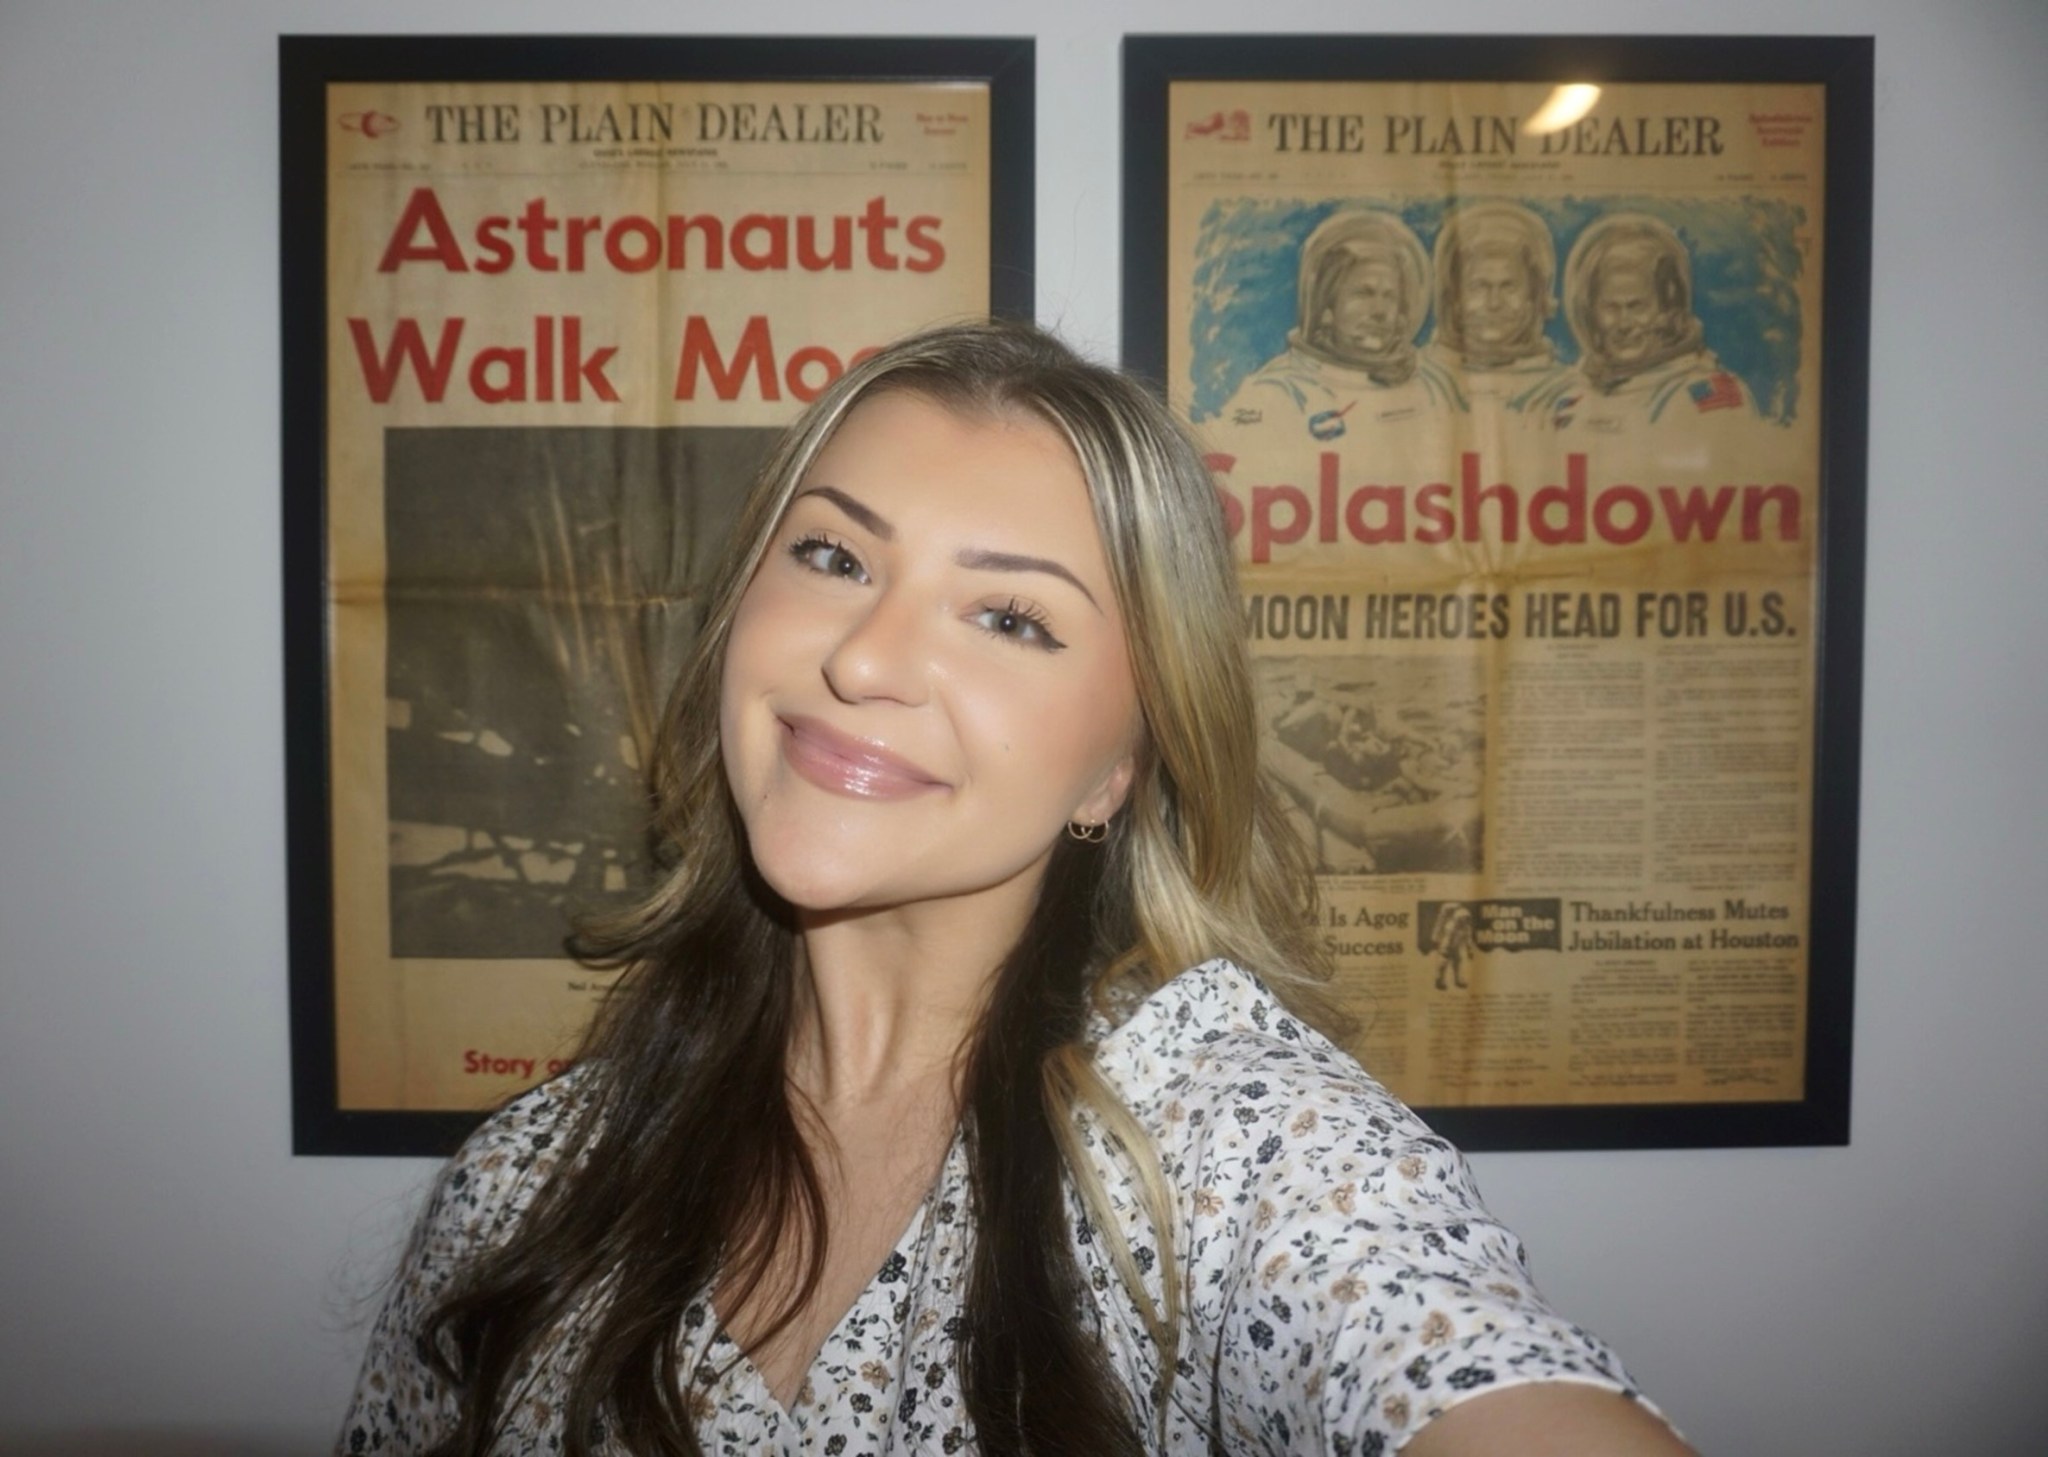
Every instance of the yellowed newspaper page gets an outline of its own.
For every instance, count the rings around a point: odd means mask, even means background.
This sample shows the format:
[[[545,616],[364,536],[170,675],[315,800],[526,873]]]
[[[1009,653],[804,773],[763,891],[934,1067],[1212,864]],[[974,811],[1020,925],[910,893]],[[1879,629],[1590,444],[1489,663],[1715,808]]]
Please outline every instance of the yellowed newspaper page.
[[[1816,650],[1823,110],[1818,87],[1620,84],[1569,125],[1533,130],[1553,88],[1537,84],[1180,82],[1170,93],[1169,398],[1205,439],[1238,548],[1272,768],[1320,862],[1327,936],[1367,1066],[1412,1103],[1485,1106],[1781,1100],[1803,1097]]]
[[[989,98],[984,84],[607,83],[334,85],[328,90],[327,471],[335,944],[340,1107],[420,1110],[481,1108],[560,1067],[602,988],[562,951],[573,916],[614,905],[646,884],[644,775],[653,723],[698,625],[703,590],[742,492],[773,435],[860,353],[924,323],[988,310]]]

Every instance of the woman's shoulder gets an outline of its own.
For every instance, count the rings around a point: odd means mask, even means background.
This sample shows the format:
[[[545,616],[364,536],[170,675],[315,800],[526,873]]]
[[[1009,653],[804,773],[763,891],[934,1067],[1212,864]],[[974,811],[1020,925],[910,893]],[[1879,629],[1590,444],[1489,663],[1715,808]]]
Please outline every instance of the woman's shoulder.
[[[1457,1161],[1449,1146],[1340,1047],[1293,1013],[1255,973],[1227,959],[1214,959],[1182,972],[1136,1005],[1122,1022],[1095,1043],[1096,1067],[1165,1152],[1198,1142],[1216,1153],[1243,1153],[1260,1169],[1286,1154],[1289,1162],[1363,1158],[1386,1164],[1419,1157],[1435,1164]]]
[[[427,1359],[424,1336],[441,1301],[477,1258],[505,1242],[566,1150],[576,1113],[589,1097],[589,1076],[574,1069],[510,1100],[481,1123],[440,1172],[373,1329],[354,1400],[343,1427],[344,1451],[423,1451],[448,1432],[455,1421],[457,1396]]]
[[[579,1066],[517,1095],[488,1116],[462,1144],[439,1176],[422,1230],[423,1238],[447,1242],[464,1251],[499,1242],[507,1236],[563,1155],[577,1114],[587,1103],[590,1074]]]
[[[1116,1026],[1101,1028],[1093,1049],[1098,1068],[1128,1097],[1141,1098],[1170,1082],[1183,1086],[1218,1085],[1243,1075],[1266,1074],[1291,1086],[1339,1084],[1348,1091],[1370,1089],[1385,1094],[1354,1058],[1289,1009],[1258,975],[1231,960],[1218,957],[1182,971],[1142,999],[1127,1003]]]

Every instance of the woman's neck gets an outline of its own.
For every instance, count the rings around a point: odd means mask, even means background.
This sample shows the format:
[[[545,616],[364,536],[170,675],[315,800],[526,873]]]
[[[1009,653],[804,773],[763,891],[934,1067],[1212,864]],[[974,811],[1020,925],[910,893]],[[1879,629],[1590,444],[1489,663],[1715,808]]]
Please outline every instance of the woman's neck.
[[[804,915],[798,982],[799,995],[790,1066],[799,1088],[822,1110],[888,1101],[942,1079],[949,1083],[1003,961],[1021,935],[1031,904],[993,905],[981,896],[878,911]]]

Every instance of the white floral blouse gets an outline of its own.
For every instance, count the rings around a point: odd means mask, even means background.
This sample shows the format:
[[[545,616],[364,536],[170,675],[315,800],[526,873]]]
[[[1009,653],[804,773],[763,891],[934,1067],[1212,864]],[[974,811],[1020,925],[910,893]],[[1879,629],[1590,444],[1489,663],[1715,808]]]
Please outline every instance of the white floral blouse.
[[[1163,1428],[1145,1396],[1160,1378],[1158,1350],[1077,1195],[1070,1195],[1076,1256],[1097,1297],[1090,1320],[1131,1397],[1135,1424],[1171,1453],[1235,1452],[1368,1457],[1394,1451],[1431,1418],[1468,1396],[1525,1381],[1572,1380],[1636,1395],[1616,1356],[1596,1338],[1552,1312],[1534,1291],[1517,1239],[1485,1212],[1463,1159],[1341,1051],[1291,1016],[1252,975],[1223,960],[1178,975],[1096,1043],[1097,1065],[1155,1142],[1167,1180],[1179,1193],[1176,1275],[1183,1285],[1178,1363]],[[957,1138],[932,1189],[874,1279],[827,1338],[792,1408],[785,1411],[700,1298],[684,1315],[698,1437],[707,1454],[890,1457],[975,1451],[956,1368],[955,1337],[969,1263],[968,1166]],[[337,1450],[347,1453],[418,1453],[446,1432],[454,1397],[415,1354],[420,1321],[465,1259],[508,1234],[548,1159],[571,1075],[512,1101],[468,1141],[445,1173],[378,1322]],[[561,1452],[564,1359],[531,1372],[496,1450],[507,1457]],[[1155,1301],[1162,1295],[1155,1241],[1122,1159],[1103,1151],[1097,1165]]]

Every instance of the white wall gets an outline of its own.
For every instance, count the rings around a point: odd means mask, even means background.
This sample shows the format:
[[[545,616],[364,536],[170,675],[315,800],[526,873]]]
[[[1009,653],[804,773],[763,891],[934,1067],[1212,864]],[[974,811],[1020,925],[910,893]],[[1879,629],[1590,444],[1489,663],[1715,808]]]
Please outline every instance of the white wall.
[[[1368,0],[1061,0],[985,5],[784,0],[772,16],[729,4],[254,1],[0,0],[0,1109],[0,1446],[86,1430],[139,1432],[133,1450],[263,1454],[320,1450],[339,1415],[363,1335],[350,1297],[375,1279],[430,1167],[422,1161],[295,1159],[289,1155],[278,576],[275,36],[282,31],[978,31],[1039,36],[1039,314],[1103,355],[1116,345],[1118,36],[1128,30],[1686,31],[1875,33],[1878,49],[1867,686],[1853,1146],[1843,1149],[1480,1156],[1477,1170],[1496,1207],[1525,1234],[1553,1299],[1618,1343],[1645,1384],[1709,1452],[2040,1452],[2048,1351],[2048,994],[2034,929],[2048,802],[2035,761],[2047,741],[2048,487],[2034,442],[2048,406],[2048,7],[2039,0],[1721,0],[1720,5],[1467,0],[1401,7]]]

